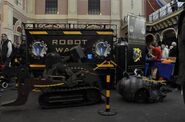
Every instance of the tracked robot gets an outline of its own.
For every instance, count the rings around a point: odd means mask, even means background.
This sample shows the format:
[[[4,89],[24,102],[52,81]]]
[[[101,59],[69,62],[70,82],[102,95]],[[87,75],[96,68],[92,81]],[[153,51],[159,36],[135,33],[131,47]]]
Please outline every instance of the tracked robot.
[[[38,97],[39,105],[43,108],[51,108],[66,107],[77,106],[88,105],[97,103],[101,101],[101,95],[100,90],[101,92],[100,86],[98,82],[98,75],[94,72],[93,72],[89,66],[84,67],[78,63],[69,64],[71,63],[69,63],[65,64],[65,61],[60,59],[62,58],[57,54],[55,53],[48,53],[46,57],[46,67],[42,78],[34,78],[30,77],[29,69],[23,66],[18,68],[17,71],[16,78],[17,76],[17,89],[18,93],[16,101],[3,103],[2,106],[18,106],[23,105],[27,102],[30,92],[34,90],[38,91],[39,89],[40,93],[39,98]],[[75,56],[75,60],[81,57],[80,55],[76,56],[79,52],[83,52],[82,51],[78,46],[74,48],[72,52],[76,52]],[[78,50],[79,51],[74,51],[74,50]]]

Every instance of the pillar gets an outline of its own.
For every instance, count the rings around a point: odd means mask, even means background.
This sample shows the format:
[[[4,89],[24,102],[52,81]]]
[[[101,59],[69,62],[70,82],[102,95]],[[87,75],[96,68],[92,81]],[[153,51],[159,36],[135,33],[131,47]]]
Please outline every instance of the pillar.
[[[68,0],[68,23],[77,23],[77,0]]]
[[[13,41],[14,41],[13,28],[13,5],[11,4],[7,1],[6,0],[3,4],[3,5],[2,9],[3,7],[2,15],[2,23],[1,27],[2,25],[2,29],[1,33],[6,33],[7,34],[9,39]]]
[[[119,38],[120,34],[120,21],[121,23],[120,14],[120,2],[121,4],[120,0],[111,0],[111,24],[113,24],[117,25],[117,35]]]

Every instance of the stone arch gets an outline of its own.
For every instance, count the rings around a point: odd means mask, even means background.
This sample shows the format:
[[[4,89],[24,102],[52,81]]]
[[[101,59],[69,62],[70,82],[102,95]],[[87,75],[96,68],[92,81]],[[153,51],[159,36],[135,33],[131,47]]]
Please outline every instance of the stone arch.
[[[161,34],[162,38],[161,40],[163,41],[161,42],[167,45],[170,46],[173,41],[177,42],[177,30],[176,30],[173,28],[168,28],[164,30],[163,30]]]
[[[155,35],[151,33],[148,33],[148,35],[147,33],[145,37],[146,41],[146,45],[147,45],[156,40]]]
[[[177,33],[178,34],[176,29],[174,28],[168,28],[166,29],[161,32],[161,34],[162,36],[164,32],[165,33],[167,31],[174,31],[175,33],[176,38],[177,37]]]
[[[16,30],[17,32],[22,33],[22,29],[19,25]]]
[[[17,23],[14,24],[14,29],[13,27],[14,31],[14,44],[16,45],[21,43],[22,27],[22,22],[23,21],[19,20],[15,22]]]
[[[22,29],[21,25],[22,27],[22,23],[21,20],[19,20],[15,23],[14,28],[14,33],[18,33],[21,34],[21,32],[19,32],[21,28],[21,31]]]

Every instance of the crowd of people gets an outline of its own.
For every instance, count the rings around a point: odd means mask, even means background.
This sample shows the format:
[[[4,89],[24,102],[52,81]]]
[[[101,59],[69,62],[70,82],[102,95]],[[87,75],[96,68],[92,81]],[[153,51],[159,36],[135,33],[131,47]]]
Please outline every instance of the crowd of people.
[[[7,34],[3,33],[2,35],[1,33],[0,48],[0,70],[2,74],[2,75],[8,78],[9,76],[14,75],[15,72],[12,70],[19,67],[20,66],[22,66],[26,64],[26,51],[25,53],[26,49],[25,44],[20,40],[16,40],[13,42],[9,39],[8,38]]]
[[[172,42],[171,45],[167,45],[163,44],[159,45],[157,42],[153,42],[147,45],[146,58],[146,62],[148,65],[148,69],[145,75],[148,77],[151,77],[153,79],[158,79],[162,78],[163,79],[160,75],[161,74],[156,74],[158,73],[159,63],[168,64],[169,64],[176,61],[176,59],[178,52],[177,44],[176,42]]]
[[[149,43],[151,44],[147,45],[147,49],[146,53],[147,52],[146,56],[146,60],[150,60],[159,61],[163,59],[168,59],[170,57],[177,57],[177,44],[176,42],[172,42],[170,46],[168,45],[162,44],[160,45],[156,42],[152,42],[154,43]]]

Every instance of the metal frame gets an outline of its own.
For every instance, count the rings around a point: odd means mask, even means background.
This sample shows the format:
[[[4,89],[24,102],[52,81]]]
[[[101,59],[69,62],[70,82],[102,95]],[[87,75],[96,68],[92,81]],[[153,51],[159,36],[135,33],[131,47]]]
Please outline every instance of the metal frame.
[[[46,29],[50,30],[51,29],[53,30],[58,29],[56,30],[61,29],[65,30],[74,29],[80,29],[95,30],[105,30],[112,29],[114,32],[114,36],[117,36],[117,25],[111,24],[82,24],[66,23],[23,23],[24,30],[25,29]]]

